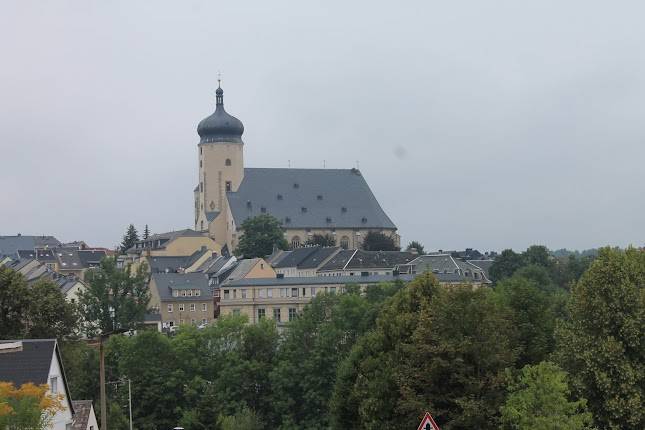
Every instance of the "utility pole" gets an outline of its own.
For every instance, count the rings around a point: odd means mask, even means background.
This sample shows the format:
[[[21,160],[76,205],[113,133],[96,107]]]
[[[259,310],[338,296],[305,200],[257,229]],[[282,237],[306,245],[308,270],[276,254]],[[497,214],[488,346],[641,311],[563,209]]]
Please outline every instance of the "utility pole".
[[[128,385],[129,405],[129,414],[130,426],[130,430],[133,430],[132,413],[132,405],[131,386],[131,381],[132,380],[128,379]]]
[[[100,335],[99,345],[100,365],[100,396],[101,418],[101,430],[107,430],[107,410],[106,401],[105,366],[104,336],[105,335]]]

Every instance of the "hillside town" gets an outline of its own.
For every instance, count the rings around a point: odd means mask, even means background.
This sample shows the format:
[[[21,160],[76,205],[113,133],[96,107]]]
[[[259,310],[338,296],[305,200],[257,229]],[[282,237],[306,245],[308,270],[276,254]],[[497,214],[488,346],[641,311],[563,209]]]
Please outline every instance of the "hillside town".
[[[34,428],[90,430],[118,428],[234,428],[372,428],[346,416],[342,379],[327,388],[310,386],[308,392],[323,396],[289,412],[276,412],[274,406],[293,403],[302,387],[289,385],[296,374],[304,381],[316,375],[329,384],[352,357],[362,338],[380,328],[390,308],[408,294],[422,294],[412,309],[439,306],[430,316],[450,309],[451,327],[470,312],[491,308],[466,325],[458,336],[469,336],[482,325],[491,324],[482,345],[498,341],[499,370],[524,363],[560,378],[562,370],[545,360],[553,354],[559,334],[554,328],[563,300],[586,271],[600,270],[601,260],[629,257],[639,260],[639,272],[625,275],[643,278],[643,250],[569,252],[534,245],[522,253],[472,250],[426,250],[420,242],[411,240],[403,250],[396,225],[385,212],[359,169],[248,168],[244,164],[243,123],[224,110],[223,88],[216,88],[215,112],[198,123],[198,184],[195,188],[193,227],[153,233],[147,224],[140,235],[134,224],[129,225],[118,248],[94,247],[84,241],[62,242],[54,236],[21,234],[0,236],[0,292],[3,322],[0,361],[0,400],[9,405],[27,395],[46,403]],[[198,360],[191,385],[167,387],[183,399],[178,413],[165,406],[153,406],[163,394],[146,394],[148,379],[179,370],[141,356],[128,365],[127,354],[139,354],[170,341],[175,349],[190,338],[192,346],[182,353],[185,360]],[[241,350],[224,359],[226,348],[205,361],[196,355],[202,343],[220,342],[237,338]],[[433,416],[426,411],[426,427],[464,420],[465,408],[442,412],[435,403]],[[217,381],[220,392],[201,406],[187,402],[192,392],[211,389],[202,380],[208,374]],[[310,362],[311,370],[284,376],[275,360],[294,367],[320,353],[331,354],[332,362]],[[224,370],[228,365],[265,366],[267,373],[237,375]],[[392,410],[392,422],[413,424],[420,414],[399,416]],[[592,422],[585,408],[568,418],[583,424]],[[226,390],[243,389],[246,383],[258,388],[229,398]],[[286,387],[273,406],[263,404],[281,387]],[[473,352],[462,351],[449,358],[453,365]],[[518,332],[495,341],[494,337],[514,326]],[[411,326],[395,335],[405,339],[416,330]],[[488,353],[476,352],[474,361],[489,360]],[[421,305],[436,295],[448,301]],[[478,310],[468,310],[460,300],[477,304]],[[433,325],[418,334],[424,336],[436,329]],[[437,340],[412,344],[419,349]],[[254,348],[250,356],[242,359],[245,348]],[[262,353],[274,358],[262,365]],[[315,346],[331,335],[332,343]],[[501,420],[510,419],[501,405]],[[502,355],[514,349],[511,361]],[[340,323],[338,331],[325,326]],[[206,424],[214,410],[219,414]],[[312,424],[320,418],[326,425]]]
[[[1,11],[0,124],[0,430],[645,430],[645,150],[642,118],[645,113],[645,2],[426,2],[274,2],[145,1],[3,2]]]

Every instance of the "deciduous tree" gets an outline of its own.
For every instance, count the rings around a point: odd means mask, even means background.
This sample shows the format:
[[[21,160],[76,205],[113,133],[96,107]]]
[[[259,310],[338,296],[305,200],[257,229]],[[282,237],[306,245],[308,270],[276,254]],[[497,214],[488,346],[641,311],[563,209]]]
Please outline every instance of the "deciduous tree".
[[[424,246],[419,242],[417,241],[411,241],[406,248],[406,251],[416,251],[418,254],[423,255],[425,254]]]
[[[375,232],[369,231],[365,236],[362,243],[362,249],[368,251],[399,251],[400,247],[396,245],[396,243],[393,237],[380,232]]]
[[[509,395],[501,409],[501,430],[581,430],[588,429],[592,419],[591,414],[586,409],[586,399],[572,400],[566,373],[555,364],[548,362],[542,362],[536,365],[526,365],[517,378],[512,378],[511,373],[507,372],[508,378],[512,380],[508,387]]]
[[[0,428],[5,429],[18,429],[41,430],[49,428],[53,418],[56,413],[65,409],[63,402],[64,398],[60,395],[48,394],[48,385],[35,385],[31,383],[24,384],[19,388],[15,388],[12,383],[4,382],[0,382]]]
[[[236,255],[248,258],[263,257],[272,253],[275,248],[286,250],[288,246],[287,242],[284,237],[284,233],[280,223],[276,218],[268,214],[264,214],[245,220],[242,225],[243,234],[236,250]]]
[[[91,336],[110,333],[121,330],[129,330],[134,329],[143,321],[150,298],[150,294],[147,283],[148,277],[146,265],[142,264],[133,272],[130,265],[122,270],[117,268],[115,258],[107,257],[102,260],[99,267],[87,273],[88,289],[79,291],[79,304],[84,320],[84,330]]]
[[[572,291],[569,304],[570,318],[558,329],[559,359],[562,367],[573,376],[577,393],[588,400],[589,408],[600,428],[633,430],[645,428],[645,410],[642,403],[645,398],[645,337],[642,332],[645,325],[645,251],[631,248],[624,251],[606,248],[600,251],[599,257],[583,275]]]
[[[311,246],[316,246],[331,247],[336,246],[336,240],[334,236],[330,234],[314,234],[311,238],[306,241],[306,245]]]

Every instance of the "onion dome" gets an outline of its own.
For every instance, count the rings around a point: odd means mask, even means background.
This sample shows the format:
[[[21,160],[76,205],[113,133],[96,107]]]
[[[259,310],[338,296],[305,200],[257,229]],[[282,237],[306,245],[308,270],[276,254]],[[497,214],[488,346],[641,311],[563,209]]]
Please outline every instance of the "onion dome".
[[[200,137],[200,143],[221,142],[243,143],[241,137],[244,131],[244,127],[241,121],[229,114],[224,110],[223,99],[223,91],[220,85],[216,91],[216,108],[215,112],[203,120],[198,124],[197,131]]]

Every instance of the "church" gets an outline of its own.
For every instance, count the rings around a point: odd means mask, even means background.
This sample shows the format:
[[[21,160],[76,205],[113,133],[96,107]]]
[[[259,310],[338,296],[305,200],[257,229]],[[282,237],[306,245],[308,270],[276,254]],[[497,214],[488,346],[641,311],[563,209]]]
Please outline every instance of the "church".
[[[394,238],[399,243],[397,228],[381,207],[358,169],[249,168],[244,166],[244,143],[242,139],[244,127],[241,121],[224,110],[223,91],[220,84],[216,91],[216,107],[214,113],[199,122],[197,132],[200,138],[198,149],[199,182],[194,190],[195,230],[205,232],[223,248],[232,251],[236,248],[242,234],[241,225],[246,219],[265,214],[272,215],[280,221],[285,232],[285,238],[292,248],[302,247],[313,234],[330,235],[335,238],[336,245],[348,249],[360,248],[364,235],[371,231],[381,232]]]

